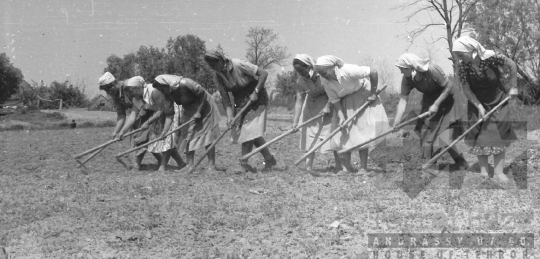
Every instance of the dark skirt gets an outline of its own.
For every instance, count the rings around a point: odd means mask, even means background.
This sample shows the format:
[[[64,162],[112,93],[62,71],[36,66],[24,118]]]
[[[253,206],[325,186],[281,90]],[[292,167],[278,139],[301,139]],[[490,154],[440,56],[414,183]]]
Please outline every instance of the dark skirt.
[[[511,126],[510,109],[508,103],[506,103],[495,112],[484,122],[483,122],[471,130],[467,135],[465,139],[466,144],[472,147],[484,148],[495,147],[501,148],[510,146],[511,143],[517,140],[517,136]],[[468,106],[468,126],[470,127],[480,119],[479,116],[477,107],[469,101]],[[490,111],[501,102],[499,102],[489,105],[483,104],[487,114]]]
[[[436,114],[426,119],[417,120],[415,129],[415,133],[419,136],[420,140],[421,157],[424,159],[430,159],[441,149],[447,146],[463,133],[463,129],[456,100],[455,99],[453,94],[450,94],[440,105]],[[424,95],[422,101],[421,114],[427,112],[430,106],[435,102],[439,95],[434,96]]]

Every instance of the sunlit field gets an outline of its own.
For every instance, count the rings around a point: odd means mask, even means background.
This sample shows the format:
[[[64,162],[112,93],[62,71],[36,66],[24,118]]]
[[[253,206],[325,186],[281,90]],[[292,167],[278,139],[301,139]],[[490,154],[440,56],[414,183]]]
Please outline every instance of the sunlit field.
[[[128,140],[110,146],[88,163],[86,169],[78,169],[72,156],[107,141],[112,127],[48,130],[14,130],[1,132],[0,219],[0,241],[12,258],[373,258],[373,247],[368,247],[367,233],[504,233],[535,233],[538,242],[539,185],[537,141],[528,140],[525,129],[518,130],[519,139],[507,153],[507,174],[511,179],[510,183],[502,184],[480,177],[474,165],[476,158],[465,153],[472,168],[468,171],[455,171],[447,154],[439,162],[439,166],[429,169],[428,177],[419,177],[406,169],[418,166],[418,142],[411,133],[407,138],[391,138],[371,152],[369,166],[373,176],[357,175],[336,176],[331,172],[334,162],[331,154],[318,155],[314,166],[323,176],[315,178],[293,164],[302,154],[298,147],[298,135],[292,135],[270,147],[278,162],[273,171],[263,172],[262,156],[256,154],[249,161],[259,172],[239,176],[231,172],[240,155],[240,145],[232,145],[227,136],[217,147],[219,173],[212,175],[199,170],[193,174],[177,173],[175,161],[171,161],[169,171],[156,173],[157,163],[151,154],[145,157],[143,171],[129,172],[114,160],[114,155],[129,148]],[[265,139],[269,140],[291,128],[290,116],[270,113]],[[427,258],[436,258],[437,249],[425,249]],[[356,152],[352,157],[357,168],[359,160]],[[458,146],[463,152],[467,146],[459,142]]]

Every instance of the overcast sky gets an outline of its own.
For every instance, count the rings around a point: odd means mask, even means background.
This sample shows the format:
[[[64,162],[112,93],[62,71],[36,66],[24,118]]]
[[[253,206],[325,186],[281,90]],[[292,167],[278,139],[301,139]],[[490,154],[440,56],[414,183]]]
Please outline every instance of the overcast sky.
[[[175,1],[155,0],[59,0],[51,1],[35,0],[1,0],[2,32],[0,36],[1,52],[6,52],[15,66],[21,69],[27,82],[44,80],[45,84],[68,79],[74,82],[84,80],[88,83],[87,93],[92,96],[96,91],[98,78],[102,75],[106,57],[112,54],[120,56],[136,50],[142,45],[164,47],[168,38],[188,34],[196,35],[206,42],[207,49],[215,48],[219,42],[231,57],[245,58],[246,49],[245,36],[249,27],[260,26],[272,29],[280,35],[279,44],[286,46],[291,54],[290,63],[295,54],[305,53],[314,57],[330,54],[340,57],[347,63],[359,64],[368,55],[380,62],[385,60],[392,65],[401,54],[407,51],[422,55],[428,46],[423,39],[418,39],[411,45],[406,38],[397,36],[406,34],[407,24],[402,21],[412,10],[394,10],[390,9],[403,2],[398,0],[248,0],[184,0]],[[436,52],[435,62],[451,73],[451,63],[445,58],[449,55],[442,40],[430,48]],[[428,31],[426,38],[444,32],[442,26],[438,30]],[[392,67],[398,85],[399,69]],[[427,14],[419,17],[420,21],[428,19]],[[283,69],[291,70],[292,66],[288,65]]]

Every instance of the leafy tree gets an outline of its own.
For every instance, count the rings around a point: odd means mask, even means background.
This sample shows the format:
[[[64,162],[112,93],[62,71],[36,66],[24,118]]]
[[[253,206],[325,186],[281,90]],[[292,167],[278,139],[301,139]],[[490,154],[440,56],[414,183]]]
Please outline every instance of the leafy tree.
[[[538,2],[533,0],[505,1],[499,0],[484,0],[475,6],[467,20],[467,21],[474,29],[478,41],[482,43],[486,48],[498,51],[516,62],[519,76],[520,99],[527,103],[538,103],[540,100],[540,50],[539,46],[540,40],[540,6]]]
[[[278,34],[274,33],[272,29],[267,29],[260,27],[251,27],[246,35],[247,39],[245,41],[248,46],[246,57],[248,61],[264,69],[270,68],[274,65],[284,65],[286,59],[291,56],[287,52],[287,48],[282,46],[276,45],[275,42],[278,38]]]
[[[136,61],[134,65],[133,76],[141,76],[147,80],[150,81],[160,74],[166,74],[166,68],[169,58],[164,48],[160,49],[152,46],[148,47],[144,46],[140,46],[140,47],[136,54]]]
[[[10,97],[17,92],[19,85],[23,81],[23,76],[21,70],[13,66],[9,58],[5,53],[1,53],[0,56],[0,103],[4,101]]]
[[[114,77],[121,79],[129,78],[132,73],[132,64],[127,64],[130,59],[127,54],[123,59],[113,54],[108,57],[107,58],[107,66],[104,70],[103,72],[109,72],[114,75]]]
[[[276,80],[276,88],[280,90],[283,96],[291,97],[296,95],[296,89],[295,87],[298,77],[298,73],[294,71],[287,71],[285,72],[281,72],[283,73],[277,75]]]
[[[52,82],[49,88],[50,98],[51,100],[58,99],[62,99],[64,107],[81,107],[87,105],[89,101],[86,96],[83,92],[79,87],[75,87],[70,81],[66,80],[65,82],[61,83],[56,81]]]
[[[110,72],[121,81],[134,76],[141,76],[150,82],[157,76],[161,74],[172,74],[187,77],[196,81],[208,91],[213,94],[215,87],[213,83],[211,70],[206,64],[203,59],[206,52],[205,42],[196,36],[190,34],[171,38],[167,42],[165,48],[140,46],[139,50],[134,53],[128,53],[121,58],[113,54],[107,58],[107,67],[103,70]]]
[[[293,99],[295,101],[296,91],[295,85],[298,78],[298,73],[294,71],[287,71],[281,73],[276,76],[276,87],[281,94],[276,98],[278,100],[273,100],[274,104],[278,106],[281,104],[286,106],[287,108],[292,109],[294,105]]]
[[[174,39],[169,39],[166,46],[169,59],[169,63],[167,69],[170,74],[178,74],[193,79],[211,93],[215,91],[211,69],[207,66],[204,60],[204,55],[206,52],[205,42],[196,36],[190,34],[182,36],[179,36]]]
[[[41,85],[34,81],[32,86],[23,81],[20,87],[22,89],[21,94],[25,104],[26,105],[31,108],[36,108],[39,101],[39,109],[59,109],[59,99],[62,99],[63,108],[76,107],[86,107],[89,103],[88,97],[84,93],[85,84],[84,80],[79,80],[74,84],[68,80],[64,81],[63,83],[56,81],[53,82],[48,86],[41,84]]]

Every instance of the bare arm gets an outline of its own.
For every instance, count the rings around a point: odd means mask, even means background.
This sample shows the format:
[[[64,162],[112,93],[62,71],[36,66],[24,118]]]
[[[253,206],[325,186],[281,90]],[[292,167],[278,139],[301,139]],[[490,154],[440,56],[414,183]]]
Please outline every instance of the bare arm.
[[[217,72],[215,72],[213,77],[214,83],[215,83],[220,94],[222,99],[222,103],[226,111],[227,119],[227,125],[228,123],[229,125],[233,118],[233,105],[229,97],[228,93],[225,89],[220,82],[218,78]]]
[[[113,134],[112,133],[113,138],[120,132],[123,126],[125,121],[126,121],[126,117],[125,110],[121,112],[120,112],[118,108],[117,113],[117,120],[115,128]]]
[[[409,85],[408,81],[404,75],[402,78],[401,84],[400,95],[400,100],[398,104],[396,115],[393,125],[395,131],[395,127],[401,122],[402,118],[407,106],[410,93],[412,91],[412,87],[410,86]]]
[[[114,96],[109,95],[109,96],[112,100],[116,110],[117,116],[117,120],[115,128],[113,132],[112,137],[113,138],[117,137],[117,135],[121,130],[125,122],[126,118],[126,110],[124,106],[113,97]]]
[[[405,95],[404,94],[400,95],[400,100],[398,104],[395,120],[394,118],[393,128],[394,127],[400,123],[403,116],[404,112],[406,109],[409,97],[409,95]]]
[[[507,59],[505,65],[505,67],[509,68],[510,72],[510,92],[509,92],[511,96],[517,96],[518,92],[517,87],[517,67],[514,61],[510,59]]]
[[[123,136],[127,131],[131,129],[136,120],[139,110],[137,109],[133,109],[127,119],[123,125],[123,126],[119,132],[118,135]]]
[[[444,90],[434,103],[433,105],[434,105],[438,108],[442,102],[446,99],[452,90],[454,86],[454,83],[450,80],[448,80],[446,84],[446,85],[442,86],[445,88]]]
[[[163,115],[163,111],[162,110],[158,110],[160,111],[155,112],[152,117],[145,122],[141,127],[142,129],[146,129],[150,126],[149,125],[156,121]]]
[[[206,97],[207,96],[203,95],[201,96],[200,96],[198,100],[200,104],[199,105],[197,109],[197,113],[199,116],[200,119],[202,109],[203,109],[205,103]]]
[[[374,95],[376,94],[378,85],[378,73],[376,69],[372,68],[370,68],[370,73],[369,75],[371,87],[371,94]]]
[[[260,68],[258,68],[256,74],[257,75],[259,79],[258,78],[258,83],[255,89],[255,91],[259,92],[264,88],[265,84],[268,74],[266,71]]]
[[[255,87],[254,91],[250,96],[250,100],[253,101],[253,102],[258,100],[258,94],[264,87],[265,82],[267,78],[267,72],[264,70],[260,68],[257,68],[256,75],[258,78],[257,86]]]
[[[232,120],[233,116],[233,106],[231,100],[230,100],[228,92],[222,88],[218,90],[219,91],[222,98],[223,105],[225,106],[226,112],[228,119],[228,120]]]
[[[173,100],[168,96],[160,96],[159,99],[158,103],[161,103],[160,107],[160,111],[157,113],[161,113],[160,117],[161,116],[165,116],[165,119],[164,126],[161,133],[160,134],[159,138],[163,138],[169,131],[175,116],[179,116],[175,112],[175,105]]]
[[[462,83],[462,86],[464,94],[469,101],[475,106],[478,107],[482,105],[470,88],[469,84],[467,83]]]
[[[296,99],[294,116],[293,121],[293,127],[296,127],[298,124],[301,113],[302,108],[304,100],[305,100],[306,93],[300,93],[297,89]]]
[[[477,107],[479,114],[480,117],[484,117],[485,113],[485,109],[476,96],[472,91],[468,83],[463,83],[462,81],[462,86],[464,94],[469,101],[476,107]]]
[[[164,126],[159,138],[163,138],[168,132],[171,126],[173,121],[173,116],[175,115],[169,115],[165,117],[165,121]]]

